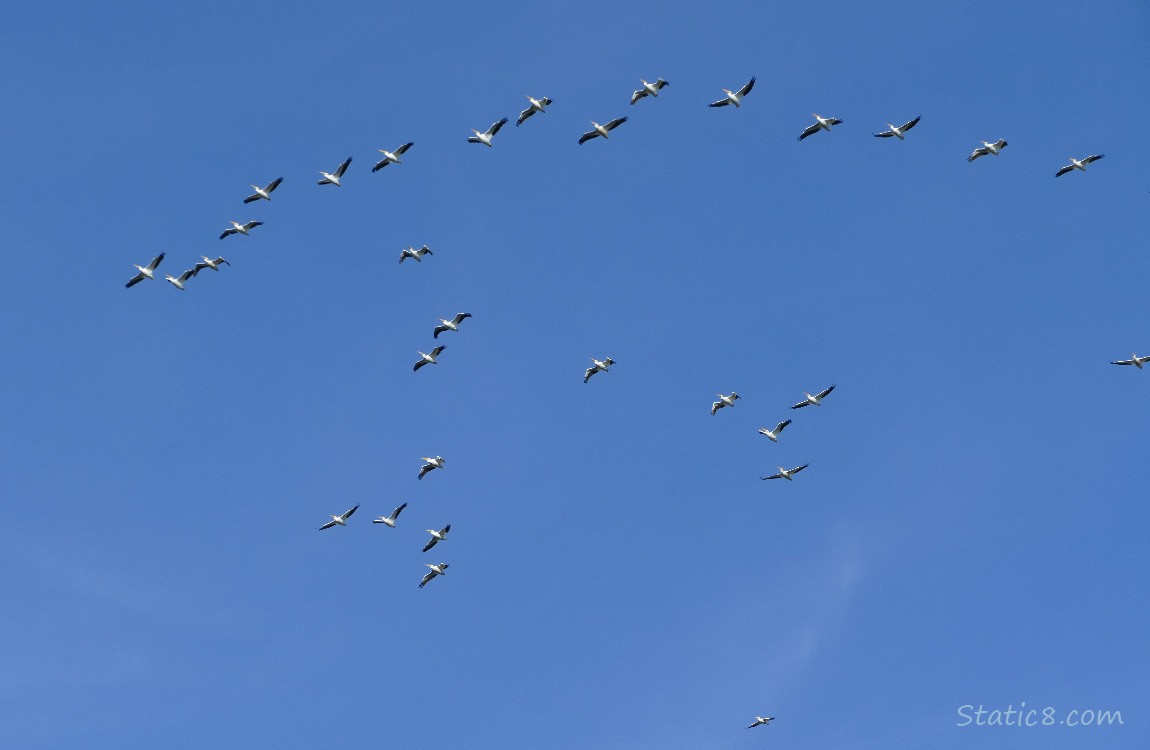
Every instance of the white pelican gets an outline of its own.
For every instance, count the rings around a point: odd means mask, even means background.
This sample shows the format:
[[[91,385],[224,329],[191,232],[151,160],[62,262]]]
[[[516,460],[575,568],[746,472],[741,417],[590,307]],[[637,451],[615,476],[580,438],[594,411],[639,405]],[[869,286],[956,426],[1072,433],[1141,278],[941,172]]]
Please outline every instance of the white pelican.
[[[332,520],[319,527],[319,530],[324,530],[332,527],[336,525],[346,526],[347,519],[355,513],[359,506],[358,503],[357,505],[348,510],[340,516],[333,515],[329,516]]]
[[[148,265],[143,267],[133,264],[138,269],[139,273],[127,282],[126,288],[129,288],[138,283],[146,278],[154,280],[154,271],[167,255],[163,252],[154,258]]]
[[[843,123],[839,118],[824,118],[815,113],[811,113],[816,118],[816,122],[805,129],[797,139],[800,141],[821,130],[829,131],[832,126]]]
[[[402,145],[393,152],[382,149],[377,149],[385,157],[377,163],[372,169],[373,174],[383,168],[392,163],[398,164],[403,163],[399,157],[414,145],[413,141]]]
[[[407,507],[408,503],[406,502],[394,509],[390,516],[386,517],[381,516],[373,521],[373,523],[379,523],[387,525],[388,527],[395,528],[396,522],[401,512]]]
[[[442,345],[436,347],[429,353],[418,352],[421,356],[421,360],[415,364],[413,370],[416,371],[427,364],[437,364],[437,358],[446,347]]]
[[[283,182],[283,177],[276,179],[263,188],[256,185],[250,185],[256,192],[243,200],[245,204],[253,202],[261,199],[270,201],[272,192]]]
[[[632,105],[642,98],[649,96],[654,97],[658,97],[658,91],[670,84],[662,78],[658,78],[656,82],[650,83],[641,78],[642,88],[633,92],[630,103]]]
[[[747,728],[753,728],[760,725],[769,725],[769,722],[775,720],[775,717],[764,717],[756,716],[754,723],[748,726]]]
[[[217,272],[219,271],[219,264],[224,264],[231,265],[228,261],[221,256],[213,260],[205,256],[201,256],[202,262],[196,263],[193,269],[193,275],[197,274],[205,268],[209,268]]]
[[[1133,365],[1140,369],[1143,369],[1143,365],[1148,362],[1150,362],[1150,356],[1140,357],[1132,353],[1131,359],[1127,360],[1114,361],[1110,364],[1117,365]]]
[[[475,135],[467,138],[469,143],[481,143],[489,147],[492,147],[492,139],[509,119],[505,117],[494,123],[484,134],[476,130],[471,130]]]
[[[428,564],[424,564],[430,568],[430,572],[426,574],[420,582],[419,587],[422,588],[431,580],[438,575],[445,575],[445,571],[450,565],[446,563],[441,563],[437,565]]]
[[[728,396],[721,394],[717,394],[719,401],[713,402],[711,409],[711,415],[713,415],[721,408],[734,406],[734,401],[740,398],[737,393],[733,392]]]
[[[616,364],[609,356],[602,361],[591,358],[593,365],[585,371],[585,375],[584,382],[587,383],[591,376],[600,371],[608,372],[609,366]]]
[[[779,473],[765,477],[761,477],[762,480],[766,480],[782,478],[793,481],[792,476],[797,473],[808,467],[810,463],[788,470],[784,469],[781,466],[777,467],[779,469]]]
[[[896,137],[904,141],[905,132],[914,127],[921,119],[921,115],[899,127],[887,122],[889,130],[874,134],[875,137],[883,138]]]
[[[442,456],[437,456],[433,458],[425,457],[420,459],[425,462],[425,465],[421,467],[418,477],[420,480],[429,472],[435,469],[440,469],[444,468],[445,460]]]
[[[348,167],[352,161],[352,157],[348,157],[333,173],[319,171],[323,178],[317,182],[318,185],[333,184],[337,186],[341,186],[340,180]]]
[[[609,132],[627,121],[629,117],[621,117],[610,121],[604,125],[600,125],[594,121],[590,121],[594,129],[583,134],[579,140],[580,145],[594,138],[599,137],[608,138]]]
[[[471,313],[458,313],[452,320],[439,319],[442,325],[438,326],[433,329],[433,338],[437,339],[439,334],[449,330],[457,333],[459,324],[466,318],[472,317]]]
[[[737,107],[741,107],[741,100],[751,91],[757,78],[753,77],[742,88],[735,92],[725,89],[721,89],[728,95],[723,99],[719,100],[710,104],[709,107],[722,107],[732,104]]]
[[[831,386],[816,395],[812,395],[808,393],[804,392],[806,397],[803,401],[792,406],[791,409],[798,409],[810,405],[820,406],[822,399],[834,390],[835,386],[833,383]]]
[[[250,230],[263,224],[261,221],[250,221],[245,224],[241,224],[235,221],[230,221],[232,227],[225,230],[220,236],[221,240],[230,235],[235,234],[242,234],[248,237]]]
[[[1064,166],[1056,173],[1056,178],[1074,170],[1085,171],[1086,165],[1098,160],[1104,158],[1104,154],[1090,155],[1080,160],[1070,157],[1070,165]]]
[[[545,107],[553,103],[551,99],[547,97],[537,100],[527,94],[526,97],[530,102],[530,106],[526,109],[521,111],[517,119],[516,126],[520,125],[527,119],[537,112],[545,113]]]
[[[451,527],[450,524],[439,531],[431,529],[426,530],[431,534],[432,537],[424,547],[422,551],[426,552],[435,546],[439,541],[444,541]]]
[[[415,249],[410,246],[402,251],[399,262],[401,263],[407,258],[411,258],[420,263],[423,255],[429,255],[433,254],[429,247],[427,245],[423,245],[419,250]]]
[[[786,421],[778,423],[774,430],[770,430],[766,428],[762,428],[758,430],[759,433],[768,437],[772,441],[778,443],[778,436],[785,427],[792,423],[791,419],[784,420]]]
[[[981,157],[987,155],[993,155],[997,156],[1003,148],[1009,144],[1004,139],[1000,139],[994,143],[982,141],[983,146],[974,150],[968,158],[968,162],[972,162]]]
[[[175,278],[170,275],[165,275],[165,279],[178,289],[182,291],[185,289],[184,284],[185,282],[196,274],[195,268],[184,271],[178,278]]]

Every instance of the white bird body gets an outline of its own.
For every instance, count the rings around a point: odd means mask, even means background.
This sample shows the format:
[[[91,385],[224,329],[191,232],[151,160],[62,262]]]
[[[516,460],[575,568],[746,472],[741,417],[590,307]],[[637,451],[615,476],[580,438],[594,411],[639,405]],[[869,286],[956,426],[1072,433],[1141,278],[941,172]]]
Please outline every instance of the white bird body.
[[[773,442],[778,442],[778,437],[782,430],[793,422],[790,418],[785,421],[778,423],[774,430],[770,430],[766,428],[762,428],[758,430],[759,433],[768,437]]]
[[[1009,145],[1004,139],[1000,139],[994,143],[982,141],[983,146],[974,150],[968,158],[968,162],[972,162],[981,157],[987,155],[999,155],[1001,149]]]
[[[711,414],[713,415],[721,408],[734,406],[734,401],[740,398],[736,392],[733,392],[728,396],[721,394],[717,394],[719,401],[713,402],[711,409]]]
[[[608,371],[609,367],[615,364],[614,360],[608,357],[601,361],[591,358],[592,366],[585,371],[585,375],[584,382],[587,383],[591,376],[600,371],[604,372]]]
[[[332,527],[336,525],[346,526],[348,518],[355,513],[359,506],[358,504],[340,515],[331,515],[330,517],[332,520],[326,523],[319,528],[319,530],[324,530]]]
[[[446,563],[441,563],[437,565],[429,564],[425,564],[430,570],[422,579],[418,587],[422,588],[431,580],[437,576],[444,576],[446,570],[450,565]]]
[[[163,252],[157,256],[146,266],[132,265],[138,270],[138,274],[128,281],[125,288],[130,288],[134,285],[145,279],[154,280],[154,272],[166,256],[166,252]]]
[[[435,469],[440,469],[444,468],[445,460],[442,456],[437,456],[433,458],[427,457],[423,457],[420,459],[426,463],[420,470],[418,477],[418,479],[422,479],[427,473]]]
[[[1132,352],[1131,359],[1127,360],[1114,361],[1110,364],[1119,365],[1133,365],[1139,369],[1143,369],[1145,363],[1150,362],[1150,356],[1140,357],[1133,353]]]
[[[670,84],[662,78],[658,78],[653,84],[641,78],[642,88],[633,92],[630,103],[632,106],[640,99],[648,96],[657,97],[660,89]]]
[[[482,133],[473,129],[474,136],[468,138],[468,141],[474,143],[481,143],[488,147],[492,147],[492,139],[498,132],[501,128],[509,119],[505,117],[492,125],[486,132]]]
[[[422,256],[434,254],[427,245],[423,245],[420,249],[414,249],[413,247],[409,246],[401,252],[400,263],[404,262],[405,259],[410,258],[414,259],[417,262],[422,262]]]
[[[321,170],[320,173],[323,179],[316,182],[320,185],[331,184],[341,187],[341,179],[352,160],[352,157],[348,157],[333,173],[328,173]]]
[[[742,99],[749,93],[755,84],[756,78],[752,77],[739,91],[733,92],[727,89],[721,89],[725,92],[726,97],[710,104],[709,107],[720,107],[733,104],[737,108],[741,106]]]
[[[266,187],[262,188],[256,185],[250,185],[255,193],[244,199],[244,203],[250,203],[261,199],[270,201],[272,192],[282,183],[283,178],[281,177],[268,184]]]
[[[421,357],[420,361],[416,363],[413,369],[416,371],[427,364],[437,364],[437,358],[441,352],[445,350],[445,346],[441,345],[436,347],[429,353],[423,353],[421,350],[419,353]]]
[[[554,101],[546,97],[537,100],[529,95],[525,95],[531,105],[526,109],[520,112],[516,124],[517,127],[527,119],[537,113],[545,113],[546,106],[551,105]]]
[[[387,517],[381,516],[372,522],[386,525],[391,528],[396,528],[396,522],[401,512],[407,507],[408,503],[406,502],[394,509],[391,515]]]
[[[377,150],[385,157],[373,167],[372,171],[376,172],[392,163],[401,164],[402,162],[400,158],[404,153],[414,145],[413,141],[402,145],[393,152],[382,149]]]
[[[809,463],[792,469],[787,470],[780,466],[778,468],[780,473],[765,477],[760,478],[764,480],[783,478],[789,481],[793,481],[793,475],[803,470],[809,466]]]

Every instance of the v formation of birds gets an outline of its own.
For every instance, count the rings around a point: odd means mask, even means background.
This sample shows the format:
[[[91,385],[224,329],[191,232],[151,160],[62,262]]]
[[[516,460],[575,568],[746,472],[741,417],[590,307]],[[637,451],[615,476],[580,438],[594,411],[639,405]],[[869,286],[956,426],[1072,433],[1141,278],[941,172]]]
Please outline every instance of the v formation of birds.
[[[207,268],[218,273],[221,265],[231,265],[222,257],[201,256],[201,260],[176,277],[165,275],[163,279],[182,292],[187,282]],[[598,139],[609,140],[616,129],[629,121],[626,115],[603,122],[589,121],[592,127],[577,139],[579,145]],[[737,90],[722,89],[724,96],[710,103],[711,108],[742,107],[756,85],[756,78],[752,77]],[[415,146],[414,142],[405,142],[393,150],[377,149],[382,156],[372,167],[373,174],[390,166],[403,164],[403,157]],[[493,148],[496,137],[510,119],[503,116],[483,131],[473,129],[467,142]],[[641,79],[641,87],[633,92],[630,99],[631,107],[646,98],[656,99],[670,84],[661,77],[652,82]],[[526,97],[529,105],[519,113],[514,125],[521,126],[531,118],[544,114],[554,102],[550,97]],[[801,141],[843,124],[841,119],[812,113],[814,120],[796,138]],[[901,125],[886,123],[886,129],[871,134],[876,138],[905,140],[923,117],[917,116]],[[245,205],[271,200],[284,179],[280,176],[263,186],[252,184],[253,193],[242,199]],[[344,177],[354,159],[348,157],[330,172],[319,170],[318,185],[342,187]],[[145,266],[136,265],[137,273],[125,285],[130,288],[145,280],[155,280],[155,273],[167,254],[161,252]],[[1000,137],[996,142],[984,141],[966,158],[970,163],[986,156],[999,156],[1009,143]],[[219,236],[221,240],[237,235],[247,237],[265,222],[254,220],[243,222],[232,220]],[[1071,159],[1055,172],[1055,178],[1075,171],[1086,171],[1087,166],[1103,158],[1103,153]],[[450,318],[439,318],[440,325],[433,327],[433,338],[438,340],[441,333],[456,332],[471,313],[461,312]],[[609,357],[592,358],[584,374],[584,384],[598,373],[606,373],[616,362]],[[816,394],[804,393],[805,398],[789,408],[796,410],[811,406],[819,407],[835,388],[833,384]],[[413,369],[417,372],[426,365],[436,365],[447,346],[439,344],[426,353],[421,351]],[[425,553],[446,541],[452,525],[446,524],[442,528],[425,530],[430,536],[421,550]],[[410,245],[401,251],[399,263],[409,259],[418,262],[434,254],[426,244],[417,249]],[[778,472],[760,478],[764,480],[784,479],[792,482],[810,463],[789,468],[778,466]],[[435,578],[446,575],[449,563],[424,563],[428,570],[419,583],[421,589]],[[711,416],[725,408],[733,408],[740,397],[736,392],[717,394],[718,400],[712,403]],[[358,508],[358,504],[339,515],[331,515],[320,531],[346,525]],[[430,472],[446,467],[443,456],[425,457],[417,478],[421,480]],[[761,428],[757,432],[778,444],[781,434],[794,420],[787,419],[770,428]],[[400,515],[407,506],[406,501],[387,516],[380,516],[372,522],[396,529]],[[1132,354],[1130,359],[1112,361],[1112,365],[1131,366],[1142,369],[1150,362],[1150,357]],[[756,717],[748,728],[768,725],[775,717]]]

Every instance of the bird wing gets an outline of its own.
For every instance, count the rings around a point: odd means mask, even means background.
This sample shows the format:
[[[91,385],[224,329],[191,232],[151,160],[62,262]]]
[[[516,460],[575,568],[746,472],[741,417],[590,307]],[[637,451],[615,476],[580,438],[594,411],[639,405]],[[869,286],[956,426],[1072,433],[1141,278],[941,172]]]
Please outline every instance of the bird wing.
[[[792,474],[797,473],[803,470],[809,466],[809,463],[808,463],[790,470],[791,475]]]
[[[434,570],[424,575],[419,585],[420,588],[424,587],[427,582],[428,582],[438,574]]]
[[[423,253],[430,255],[433,254],[431,250],[428,246],[424,245],[424,246],[420,248],[420,252]]]
[[[781,474],[775,474],[765,477],[761,477],[762,480],[768,480],[781,478],[784,476]]]
[[[594,138],[599,137],[599,132],[594,130],[583,134],[578,141],[580,145]]]
[[[1093,155],[1089,156],[1082,160],[1083,164],[1088,164],[1101,159],[1104,158],[1104,154],[1100,154],[1098,155]]]
[[[793,422],[789,419],[779,423],[774,430],[775,434],[779,433],[787,426]]]
[[[721,107],[729,105],[731,103],[729,99],[725,98],[724,99],[716,101],[707,106],[714,107]]]
[[[422,367],[427,364],[427,361],[422,359],[414,365],[413,371],[417,371]]]
[[[373,173],[378,171],[389,164],[391,160],[386,157],[380,161],[373,166],[372,171]]]
[[[341,517],[344,520],[346,520],[353,515],[360,506],[357,504],[345,512]]]
[[[800,141],[817,132],[822,128],[816,123],[806,128],[797,139]]]
[[[660,78],[654,83],[655,88],[660,90],[664,87],[670,84],[665,80]]]
[[[903,125],[899,130],[906,131],[914,127],[921,119],[921,115],[908,122]]]
[[[186,281],[192,277],[198,272],[196,266],[191,269],[187,270],[181,274],[177,279],[182,283]],[[197,264],[197,267],[203,265],[205,264]]]
[[[817,395],[818,398],[821,399],[833,391],[835,387],[835,384],[832,385]]]
[[[471,313],[458,313],[452,320],[453,324],[458,325],[465,319],[471,317]]]
[[[221,240],[232,234],[239,232],[235,229],[227,229],[222,232],[220,236]]]
[[[467,140],[471,143],[482,143],[482,141],[476,136],[470,136]]]
[[[166,252],[164,252],[155,257],[150,263],[147,268],[154,271],[160,264],[166,256]]]
[[[499,132],[500,129],[508,122],[508,118],[505,117],[493,124],[489,129],[486,134],[490,137],[492,137]]]
[[[436,326],[433,331],[433,338],[437,339],[439,334],[445,331],[450,330],[445,326]]]
[[[352,157],[349,156],[337,169],[334,174],[336,178],[342,177],[348,167],[352,161]]]
[[[263,225],[264,222],[260,221],[248,221],[244,226],[245,229],[250,231],[252,229],[259,226]]]
[[[828,124],[834,126],[832,125],[842,124],[842,120],[837,118],[832,118],[828,120]]]
[[[524,121],[535,113],[536,109],[532,106],[522,111],[519,115],[517,119],[516,126],[521,125]]]
[[[433,536],[432,539],[423,547],[422,551],[426,552],[432,548],[437,544],[439,540]]]
[[[1133,365],[1135,364],[1134,360],[1121,360],[1119,361],[1112,361],[1111,364],[1116,365]],[[135,281],[134,279],[133,282],[129,282],[129,285]],[[142,276],[136,278],[142,278]]]
[[[645,89],[641,89],[633,92],[631,99],[630,104],[633,105],[640,99],[648,95],[648,93]]]
[[[797,409],[802,408],[811,404],[810,400],[805,400],[801,402],[792,406],[791,409]]]
[[[1056,177],[1059,177],[1071,171],[1075,168],[1072,166],[1065,166],[1056,172]]]
[[[990,153],[988,149],[984,148],[979,148],[974,150],[968,158],[968,162],[972,162],[980,157],[987,155]]]
[[[126,283],[126,288],[130,288],[146,278],[144,273],[140,272]]]
[[[210,268],[209,264],[203,262],[195,264],[193,268],[190,272],[192,276],[196,275],[205,268]]]
[[[1000,149],[1008,145],[1007,141],[1003,140],[1005,139],[1000,139],[995,145],[996,147]]]
[[[592,375],[593,375],[598,371],[598,367],[590,367],[585,372],[585,377],[584,382],[586,383]]]
[[[399,516],[402,511],[407,507],[408,503],[405,502],[394,510],[390,517],[391,520],[395,521]]]
[[[452,525],[448,524],[440,531],[440,535],[443,536],[450,532],[451,526]]]
[[[414,145],[414,142],[409,142],[402,145],[395,150],[394,154],[398,156],[402,155]]]
[[[440,353],[445,350],[446,347],[443,345],[439,345],[432,350],[432,356],[435,357],[439,356]]]
[[[617,118],[607,123],[604,127],[607,131],[611,131],[627,121],[629,117],[620,117],[622,118]]]
[[[283,179],[282,177],[274,180],[264,189],[265,192],[270,194],[282,183]]]
[[[245,198],[243,202],[246,204],[253,202],[262,198],[259,194],[254,194]]]
[[[752,77],[736,94],[741,97],[749,93],[752,89],[756,81],[756,77]]]
[[[892,137],[896,134],[892,131],[885,131],[874,134],[875,137],[886,138]]]
[[[332,527],[338,524],[333,520],[328,522],[321,526],[318,530],[324,530]]]
[[[330,184],[335,184],[332,181],[326,178],[324,178],[317,181],[318,186],[319,185]]]

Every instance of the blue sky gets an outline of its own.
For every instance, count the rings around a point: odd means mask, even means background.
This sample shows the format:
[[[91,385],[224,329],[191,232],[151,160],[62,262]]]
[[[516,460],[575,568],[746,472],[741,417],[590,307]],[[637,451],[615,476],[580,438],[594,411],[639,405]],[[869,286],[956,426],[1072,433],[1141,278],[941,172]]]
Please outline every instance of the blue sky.
[[[1146,312],[1147,144],[1150,10],[1142,3],[1016,3],[626,4],[221,4],[151,7],[41,3],[8,8],[0,54],[7,98],[0,197],[10,272],[0,279],[2,563],[0,746],[21,748],[386,747],[493,748],[1143,748],[1147,741],[1146,468],[1149,373],[1107,364],[1150,349]],[[959,706],[1016,707],[1122,711],[1122,727],[957,727]],[[207,253],[232,265],[194,278],[182,294],[160,280],[123,289],[134,268],[164,250],[173,276]],[[410,371],[438,318],[472,312],[436,366]],[[546,114],[504,129],[489,150],[465,138],[525,106],[524,93],[556,100]],[[759,82],[740,110],[705,106],[754,74]],[[576,145],[589,121],[631,116],[608,140]],[[403,164],[371,174],[376,150],[415,141]],[[249,185],[283,176],[273,201],[244,206]],[[627,105],[641,78],[671,81],[658,99]],[[1053,178],[1069,156],[1106,153],[1088,172]],[[796,144],[813,111],[845,123]],[[353,155],[343,188],[315,186],[316,178]],[[249,237],[216,238],[232,219],[266,221]],[[980,140],[1008,139],[1003,155],[965,162]],[[870,135],[922,114],[905,143]],[[824,406],[791,412],[788,405],[834,382]],[[423,555],[424,530],[451,523],[451,539]],[[448,575],[418,590],[424,562],[450,562]],[[810,461],[794,482],[761,482],[759,476]],[[356,502],[362,506],[347,528],[315,529]],[[397,265],[402,247],[427,243],[435,256]],[[448,466],[417,482],[420,457],[439,454]],[[777,446],[755,431],[795,417]],[[408,501],[396,530],[368,522]],[[742,400],[710,417],[714,394],[734,390]],[[619,363],[582,384],[589,356]],[[756,713],[779,717],[770,727],[745,730]]]

